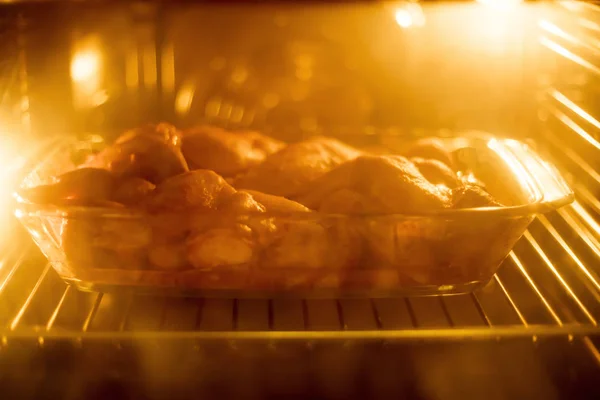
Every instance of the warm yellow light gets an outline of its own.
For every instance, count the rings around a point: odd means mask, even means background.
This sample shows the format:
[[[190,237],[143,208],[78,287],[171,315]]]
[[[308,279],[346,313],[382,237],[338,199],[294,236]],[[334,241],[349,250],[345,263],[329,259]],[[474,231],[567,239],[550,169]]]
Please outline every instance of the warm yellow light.
[[[96,78],[100,69],[100,58],[97,52],[87,51],[86,52],[76,53],[72,59],[71,68],[71,77],[76,82],[85,82]]]
[[[17,172],[21,170],[26,162],[26,158],[23,151],[24,149],[19,138],[18,132],[11,132],[5,131],[0,125],[0,240],[7,240],[11,233],[10,226],[12,218],[10,215],[12,211],[13,203],[13,193],[18,183],[16,178],[20,175]]]
[[[398,5],[395,9],[394,14],[396,23],[402,28],[409,28],[417,26],[422,26],[425,22],[425,18],[422,9],[418,4],[410,2],[404,2],[404,4]]]
[[[519,142],[515,142],[510,140],[502,140],[493,138],[488,141],[487,146],[490,149],[501,158],[512,172],[512,175],[516,177],[519,182],[520,187],[527,192],[536,191],[535,196],[541,195],[537,189],[537,187],[532,180],[533,179],[530,173],[525,168],[519,159],[508,149],[512,143],[517,146],[523,146]]]
[[[411,14],[409,10],[403,9],[398,9],[395,14],[395,19],[397,23],[400,27],[407,28],[413,25],[413,19]]]
[[[522,2],[524,0],[476,0],[478,3],[491,7],[499,9],[509,9]]]
[[[178,114],[183,115],[187,114],[190,110],[193,101],[195,90],[195,84],[188,82],[183,85],[179,90],[176,96],[175,103],[175,110]]]

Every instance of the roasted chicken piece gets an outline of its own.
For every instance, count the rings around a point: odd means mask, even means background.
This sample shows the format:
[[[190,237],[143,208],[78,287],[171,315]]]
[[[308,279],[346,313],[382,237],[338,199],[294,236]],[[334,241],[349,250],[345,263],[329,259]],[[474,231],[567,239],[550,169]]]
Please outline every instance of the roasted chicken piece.
[[[409,283],[428,284],[431,280],[432,272],[436,266],[441,251],[440,244],[445,232],[445,223],[426,218],[416,219],[393,219],[388,217],[376,218],[369,218],[364,221],[363,231],[368,245],[368,256],[372,258],[371,262],[379,267],[397,269],[403,281]]]
[[[412,162],[401,156],[369,156],[360,157],[338,167],[311,184],[311,189],[308,194],[298,199],[299,202],[322,212],[356,215],[363,215],[354,219],[347,217],[347,225],[343,228],[346,233],[364,237],[366,244],[366,256],[372,259],[367,263],[386,268],[399,269],[399,273],[405,280],[409,279],[418,282],[423,282],[429,277],[427,268],[434,256],[428,240],[434,239],[443,232],[432,226],[422,224],[420,219],[410,219],[394,218],[389,214],[414,214],[445,209],[450,207],[451,190],[443,186],[435,185],[426,179]]]
[[[267,157],[264,162],[250,169],[243,175],[235,181],[234,186],[239,189],[249,189],[279,196],[288,197],[299,195],[308,183],[322,176],[337,166],[360,155],[359,151],[334,139],[322,137],[316,137],[308,140],[289,145],[281,150]]]
[[[334,191],[325,198],[324,197],[318,206],[318,211],[323,213],[344,215],[361,214],[370,214],[380,212],[377,209],[375,204],[368,200],[366,196],[350,188],[341,188],[341,189]]]
[[[154,190],[156,186],[150,182],[144,179],[136,177],[132,177],[124,180],[117,185],[115,190],[112,195],[112,199],[117,202],[128,206],[135,207],[140,206],[142,201]]]
[[[161,124],[152,128],[146,127],[126,132],[116,140],[114,144],[106,148],[87,162],[86,166],[106,169],[112,172],[119,178],[126,178],[133,177],[142,178],[156,184],[170,177],[189,171],[187,163],[181,152],[179,135],[175,129],[166,124]]]
[[[258,256],[261,237],[267,236],[274,228],[261,214],[266,211],[264,206],[254,200],[249,193],[238,192],[229,195],[219,203],[217,213],[213,215],[199,213],[192,215],[190,224],[192,231],[186,242],[187,258],[190,264],[196,268],[209,268],[229,266],[241,266],[248,265],[256,260]]]
[[[283,197],[268,194],[251,190],[245,191],[238,191],[238,193],[245,193],[251,196],[254,200],[260,204],[270,213],[280,215],[288,213],[301,213],[310,211],[308,208],[301,204]]]
[[[186,243],[187,247],[187,257],[190,264],[197,268],[209,268],[231,266],[240,266],[250,263],[256,255],[255,249],[256,245],[251,230],[247,225],[239,224],[231,224],[230,226],[213,228],[205,231],[192,234],[188,239]]]
[[[233,132],[213,127],[199,127],[186,132],[183,139],[182,152],[188,163],[190,169],[207,169],[212,170],[224,177],[232,177],[264,161],[267,156],[283,148],[284,143],[256,132],[249,131]]]
[[[472,185],[466,185],[455,189],[452,193],[452,204],[453,208],[465,208],[488,207],[498,207],[503,205],[482,188],[480,186]]]
[[[158,243],[154,240],[148,251],[148,260],[150,264],[162,270],[174,270],[181,269],[188,265],[188,256],[186,242],[174,242]]]
[[[61,245],[67,257],[67,261],[79,267],[90,268],[143,269],[146,263],[146,256],[148,247],[151,242],[151,230],[144,222],[137,219],[118,219],[82,215],[77,217],[67,218],[63,224],[61,234]]]
[[[437,160],[445,164],[452,169],[454,166],[454,161],[452,156],[442,141],[436,138],[428,138],[426,139],[422,139],[410,145],[402,154],[403,155],[408,158],[417,158]]]
[[[409,159],[418,169],[425,178],[430,182],[434,184],[442,184],[451,189],[457,187],[461,184],[461,181],[455,172],[442,162],[435,159],[427,159],[417,157]]]
[[[254,191],[240,192],[236,195],[251,195],[253,200],[261,205],[264,210],[264,216],[259,215],[248,224],[252,229],[263,249],[261,263],[264,267],[278,268],[319,269],[326,268],[330,270],[347,266],[358,260],[361,249],[361,238],[353,231],[346,231],[347,220],[338,218],[326,218],[315,214],[303,205],[281,197]],[[285,286],[303,283],[300,277],[289,277]],[[304,277],[312,279],[321,278],[322,273]]]
[[[141,206],[152,214],[148,217],[153,229],[153,243],[149,255],[150,262],[155,266],[162,269],[173,269],[182,268],[190,264],[197,268],[209,268],[218,265],[237,265],[243,254],[239,253],[247,241],[239,236],[245,229],[229,231],[229,228],[236,224],[235,214],[239,211],[227,212],[227,207],[233,200],[235,191],[223,178],[212,171],[204,170],[195,170],[169,178],[158,185],[155,190],[146,197]],[[230,245],[230,252],[222,251]]]
[[[442,186],[435,185],[427,180],[419,171],[413,163],[401,156],[379,156],[365,155],[341,165],[312,183],[308,184],[305,190],[306,195],[297,197],[297,201],[312,209],[320,209],[321,204],[337,192],[345,189],[359,194],[360,201],[367,208],[360,213],[405,213],[412,214],[443,209],[450,207],[450,190]]]
[[[140,137],[150,137],[156,139],[173,146],[180,147],[182,140],[182,133],[175,127],[167,123],[160,123],[155,125],[149,124],[133,129],[126,131],[115,140],[115,144],[120,144],[125,143],[131,140],[136,140]]]
[[[143,207],[151,212],[166,211],[180,211],[193,208],[197,211],[213,211],[217,209],[221,202],[230,196],[235,193],[235,189],[228,184],[224,179],[213,171],[205,170],[196,170],[174,176],[160,183],[152,193],[143,200]]]
[[[113,191],[118,181],[113,174],[105,169],[93,168],[80,168],[65,173],[57,177],[55,183],[27,188],[23,188],[18,191],[18,195],[24,199],[39,204],[64,204],[68,203],[80,205],[91,205],[100,203],[110,200]]]
[[[265,268],[338,268],[347,265],[358,258],[360,239],[347,233],[334,223],[325,223],[320,217],[312,216],[310,210],[299,204],[284,198],[257,192],[238,191],[221,202],[215,215],[196,214],[191,217],[191,226],[192,232],[186,241],[188,260],[195,268],[213,268],[219,266],[242,266],[259,262],[262,267],[253,275],[258,282],[264,279],[269,282],[269,274]],[[290,276],[280,283],[288,286],[300,283],[298,277]],[[309,277],[314,280],[319,273]]]

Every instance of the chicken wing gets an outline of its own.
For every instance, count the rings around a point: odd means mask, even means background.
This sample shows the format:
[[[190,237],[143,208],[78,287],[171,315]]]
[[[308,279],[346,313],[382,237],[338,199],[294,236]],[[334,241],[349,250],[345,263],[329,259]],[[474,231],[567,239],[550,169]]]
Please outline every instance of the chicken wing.
[[[134,207],[140,206],[142,201],[154,190],[156,186],[150,182],[144,179],[136,177],[132,177],[124,180],[117,185],[112,197],[113,200],[119,203]]]
[[[418,169],[425,178],[430,182],[434,184],[441,184],[445,185],[449,188],[453,188],[458,187],[461,183],[461,181],[455,172],[442,162],[435,159],[427,159],[417,157],[409,159]]]
[[[304,191],[306,195],[298,197],[297,201],[312,209],[320,209],[322,203],[335,193],[344,189],[358,193],[362,203],[367,209],[358,213],[380,213],[384,214],[403,213],[416,213],[439,210],[450,206],[450,190],[446,188],[432,184],[422,175],[413,163],[401,156],[376,156],[368,155],[359,157],[340,166],[313,182],[308,184],[308,188]]]
[[[428,277],[427,267],[434,257],[429,239],[434,238],[441,233],[436,226],[423,225],[420,220],[392,218],[390,214],[413,214],[444,209],[451,206],[449,189],[429,183],[412,162],[401,156],[362,156],[354,160],[342,165],[311,184],[309,194],[297,200],[303,204],[320,211],[362,216],[354,219],[348,219],[344,232],[364,237],[365,243],[365,252],[369,265],[397,270],[403,276],[417,282],[424,282]]]
[[[429,138],[425,139],[422,139],[412,144],[409,148],[402,152],[403,155],[409,158],[417,157],[425,159],[432,159],[437,160],[445,164],[450,168],[454,168],[454,160],[451,154],[441,140],[436,138]]]
[[[110,200],[112,193],[117,182],[117,180],[113,174],[105,169],[93,168],[80,168],[65,173],[57,177],[55,183],[27,188],[23,188],[18,191],[19,196],[26,200],[40,204],[63,204],[68,201],[83,205],[106,201]]]
[[[229,226],[210,229],[206,231],[192,234],[188,239],[186,243],[187,247],[188,260],[193,267],[198,268],[208,268],[234,266],[239,266],[248,264],[253,260],[256,255],[255,248],[256,244],[252,236],[252,231],[247,225],[239,224],[233,224]]]
[[[179,137],[176,132],[172,132],[169,126],[160,125],[152,129],[139,129],[127,132],[117,139],[114,144],[106,148],[87,162],[86,166],[106,169],[112,172],[119,178],[137,177],[142,178],[156,184],[170,177],[189,171],[187,163],[181,152],[179,144]]]
[[[334,139],[322,137],[316,137],[305,141],[289,145],[281,150],[267,157],[264,162],[250,169],[243,175],[235,181],[234,186],[239,189],[250,189],[274,195],[286,197],[298,195],[305,188],[306,184],[320,177],[339,165],[360,156],[359,151]]]
[[[115,140],[115,144],[121,144],[129,141],[138,139],[140,137],[149,137],[160,140],[167,144],[178,147],[181,146],[182,133],[175,127],[167,123],[161,123],[157,124],[149,124],[127,131],[121,135]]]
[[[224,177],[232,177],[264,161],[266,157],[284,147],[284,143],[256,132],[234,132],[212,127],[200,127],[187,132],[183,138],[182,151],[191,169],[210,169]]]
[[[180,211],[193,208],[197,210],[214,211],[227,198],[235,193],[235,189],[228,184],[224,179],[213,171],[205,170],[196,170],[174,176],[158,184],[153,192],[144,199],[143,207],[151,212],[168,211],[166,212]]]
[[[147,248],[151,241],[151,231],[147,225],[136,219],[131,220],[125,219],[110,219],[102,217],[73,217],[65,220],[62,227],[61,236],[61,245],[65,253],[68,263],[87,268],[143,269],[146,263]]]
[[[453,208],[464,208],[487,207],[498,207],[503,205],[482,188],[476,185],[466,185],[456,188],[452,193],[452,204]]]
[[[328,218],[315,214],[303,205],[284,198],[253,191],[249,191],[256,200],[260,201],[265,208],[267,216],[274,215],[274,217],[266,219],[260,229],[255,229],[264,248],[261,260],[262,264],[265,268],[292,268],[318,270],[323,270],[320,274],[304,276],[305,279],[321,279],[329,272],[354,264],[360,256],[362,240],[355,230],[348,229],[348,221],[344,218]],[[284,285],[288,287],[292,284],[309,284],[298,277],[287,277]]]

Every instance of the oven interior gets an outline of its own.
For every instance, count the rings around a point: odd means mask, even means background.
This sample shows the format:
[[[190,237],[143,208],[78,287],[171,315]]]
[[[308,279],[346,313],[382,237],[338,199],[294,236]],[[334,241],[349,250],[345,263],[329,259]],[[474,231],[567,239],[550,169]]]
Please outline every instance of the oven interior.
[[[447,390],[468,386],[458,373],[449,372],[457,362],[469,378],[469,396],[490,388],[472,383],[493,373],[477,367],[485,357],[500,369],[515,369],[495,384],[498,396],[532,390],[517,378],[522,373],[542,397],[553,398],[552,385],[575,391],[577,378],[593,376],[600,364],[597,321],[600,316],[600,177],[596,156],[600,148],[600,109],[600,9],[594,4],[570,1],[554,3],[487,0],[478,2],[312,3],[226,4],[178,2],[152,3],[20,2],[2,5],[0,17],[0,117],[2,140],[4,223],[0,269],[0,333],[4,357],[15,367],[1,382],[16,381],[20,368],[33,365],[42,376],[54,369],[72,371],[77,362],[87,366],[76,375],[93,383],[97,372],[119,370],[119,358],[107,354],[135,355],[139,381],[151,386],[170,378],[184,382],[212,382],[210,368],[235,368],[237,385],[219,387],[225,393],[258,396],[259,374],[281,389],[301,388],[307,375],[319,380],[322,389],[342,397],[355,386],[347,384],[359,373],[377,390],[386,391],[402,381],[422,398],[434,398]],[[62,282],[11,215],[10,190],[27,166],[45,157],[37,150],[50,139],[59,135],[110,138],[133,125],[166,120],[182,128],[207,123],[233,128],[253,128],[290,140],[314,134],[333,135],[366,145],[379,143],[383,135],[416,136],[466,130],[481,130],[526,141],[557,165],[577,195],[574,204],[536,219],[489,285],[473,294],[446,297],[321,299],[215,299],[143,296],[132,293],[82,293]],[[577,365],[554,376],[543,369],[546,365]],[[396,364],[399,354],[410,360],[411,370]],[[65,387],[66,376],[45,388]],[[24,382],[42,378],[27,373]]]

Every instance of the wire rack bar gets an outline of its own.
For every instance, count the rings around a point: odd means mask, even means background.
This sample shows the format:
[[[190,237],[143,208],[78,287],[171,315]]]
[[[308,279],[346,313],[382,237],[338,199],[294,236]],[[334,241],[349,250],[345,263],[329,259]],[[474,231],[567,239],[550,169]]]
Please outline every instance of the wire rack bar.
[[[567,253],[589,281],[585,281],[586,285],[596,300],[600,302],[600,283],[597,276],[588,269],[551,224],[545,216],[539,216],[538,220],[548,231]]]
[[[79,294],[87,299],[76,320],[80,321],[79,327],[66,332],[59,323],[61,315],[72,311],[68,303],[76,301],[77,291],[65,285],[48,265],[42,270],[31,291],[9,322],[5,335],[28,335],[35,331],[35,337],[76,336],[81,338],[106,336],[125,337],[143,332],[150,335],[188,332],[189,336],[204,337],[199,332],[256,332],[266,338],[273,332],[305,332],[307,339],[314,332],[379,332],[382,337],[387,335],[391,338],[412,338],[432,329],[438,331],[439,337],[450,338],[456,337],[456,331],[482,337],[496,336],[476,331],[491,330],[503,335],[506,329],[519,330],[511,336],[538,336],[544,325],[550,334],[581,332],[596,329],[596,319],[534,237],[529,231],[522,240],[531,246],[547,269],[546,275],[555,279],[574,303],[576,309],[584,315],[584,321],[564,322],[531,276],[526,265],[534,262],[531,258],[526,262],[516,252],[512,253],[502,271],[515,267],[523,282],[531,288],[539,300],[539,305],[551,318],[552,324],[540,325],[529,322],[519,303],[520,294],[511,293],[510,287],[516,283],[514,277],[508,282],[498,274],[487,287],[473,294],[447,297],[408,298],[404,299],[275,299],[271,300],[249,299],[194,299],[168,298],[127,294]],[[23,325],[23,318],[35,301],[41,286],[54,286],[61,288],[57,300],[47,318],[32,325]],[[542,218],[539,223],[571,258],[595,296],[598,282],[594,275],[582,262],[548,219]],[[414,332],[410,334],[397,334],[398,330]],[[373,333],[366,333],[363,337],[368,338]],[[38,314],[31,312],[33,318]]]
[[[592,315],[565,280],[544,252],[541,247],[531,234],[527,231],[524,236],[525,238],[540,256],[543,260],[546,265],[551,271],[569,295],[575,302],[579,308],[590,322],[594,325],[597,325],[596,319]]]
[[[494,279],[497,283],[501,289],[507,300],[512,307],[519,318],[519,319],[525,327],[529,326],[525,318],[508,292],[505,287],[498,275],[494,275]]]

